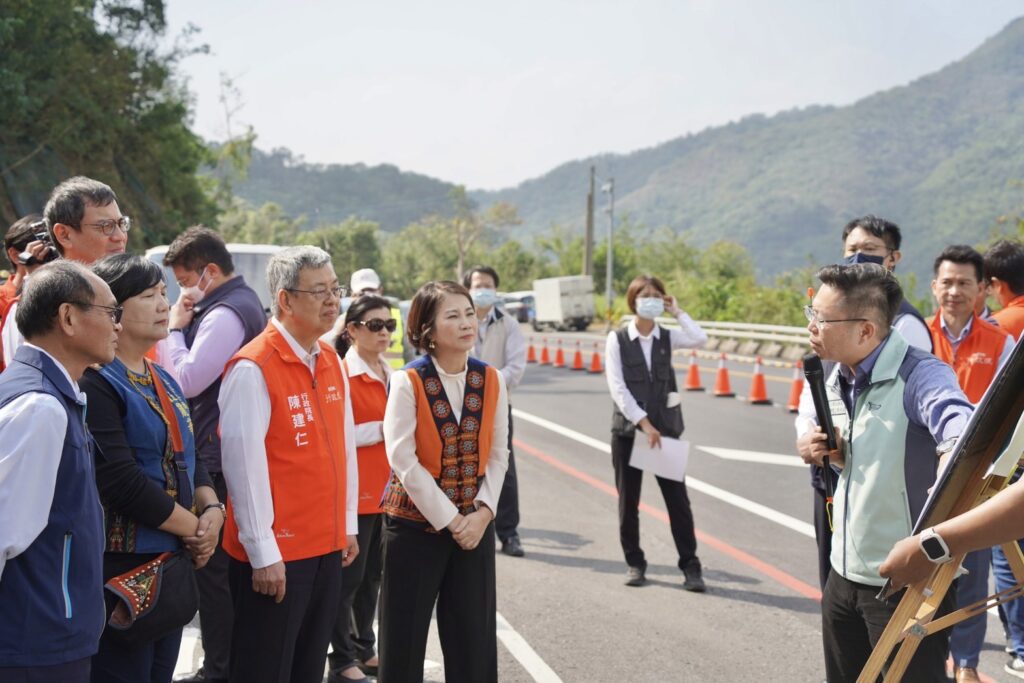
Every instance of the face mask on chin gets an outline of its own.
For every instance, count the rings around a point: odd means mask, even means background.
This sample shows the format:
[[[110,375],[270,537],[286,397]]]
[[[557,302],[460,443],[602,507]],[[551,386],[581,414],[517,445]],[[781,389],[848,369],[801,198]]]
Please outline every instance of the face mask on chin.
[[[196,284],[196,285],[181,288],[181,297],[188,297],[195,305],[202,301],[209,286],[209,282],[203,287],[203,279],[208,274],[205,266]]]
[[[496,290],[492,289],[482,289],[471,290],[470,294],[475,306],[481,308],[488,308],[494,305],[497,301],[497,297]]]
[[[660,297],[645,297],[636,299],[636,312],[639,317],[650,320],[654,320],[664,312],[664,300]]]

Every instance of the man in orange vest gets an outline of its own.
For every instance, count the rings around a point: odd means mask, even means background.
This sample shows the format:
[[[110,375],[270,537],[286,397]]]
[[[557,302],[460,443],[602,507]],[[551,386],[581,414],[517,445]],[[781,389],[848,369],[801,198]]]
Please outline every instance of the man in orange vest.
[[[237,682],[310,683],[322,681],[330,637],[340,600],[342,571],[358,554],[357,536],[358,477],[353,412],[339,358],[330,346],[318,339],[335,325],[344,289],[339,284],[328,254],[315,246],[299,246],[283,250],[272,256],[267,269],[269,290],[273,293],[273,317],[265,330],[229,360],[219,397],[222,465],[230,500],[222,545],[230,558],[229,574],[235,610],[229,680]]]
[[[992,292],[1003,308],[992,315],[1001,327],[1019,341],[1024,331],[1024,245],[1017,241],[999,240],[984,255],[984,265],[986,274],[990,279]]]
[[[954,367],[961,388],[971,403],[978,404],[1000,368],[1008,358],[1014,346],[1013,338],[1005,331],[979,317],[976,312],[976,304],[984,287],[984,260],[980,253],[965,244],[946,247],[935,261],[932,291],[940,309],[930,324],[935,356]],[[959,623],[952,631],[950,642],[956,681],[978,681],[977,667],[981,648],[984,642],[986,614],[982,614]],[[991,549],[969,553],[963,563],[969,574],[960,580],[957,592],[958,607],[967,606],[984,598],[987,594]]]

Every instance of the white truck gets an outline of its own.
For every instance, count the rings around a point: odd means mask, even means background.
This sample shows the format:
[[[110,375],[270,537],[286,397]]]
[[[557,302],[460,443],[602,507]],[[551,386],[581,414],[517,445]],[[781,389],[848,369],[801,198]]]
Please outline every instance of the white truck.
[[[566,276],[533,280],[533,290],[535,297],[535,316],[533,322],[533,330],[540,331],[546,327],[562,331],[570,329],[585,330],[593,320],[595,312],[593,289],[593,281],[591,276]]]

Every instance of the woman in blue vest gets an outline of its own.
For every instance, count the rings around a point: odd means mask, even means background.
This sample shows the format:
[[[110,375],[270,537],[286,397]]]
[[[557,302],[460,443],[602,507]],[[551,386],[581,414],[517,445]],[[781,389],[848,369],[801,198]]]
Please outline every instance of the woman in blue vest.
[[[683,433],[683,420],[671,352],[677,348],[697,348],[707,343],[706,333],[678,306],[674,297],[668,295],[662,281],[655,277],[642,275],[635,278],[627,289],[626,300],[635,317],[626,327],[609,333],[606,345],[606,377],[614,404],[612,422],[611,450],[619,501],[620,540],[627,565],[626,586],[640,586],[645,583],[646,561],[640,544],[638,511],[643,472],[630,464],[635,437],[645,439],[650,447],[660,447],[662,436],[677,438]],[[697,556],[694,523],[685,483],[656,476],[666,506],[674,542],[679,556],[678,565],[685,577],[683,588],[695,592],[704,592],[701,564]],[[662,328],[655,320],[665,312],[669,313],[679,325],[678,329]]]
[[[97,442],[96,477],[105,519],[104,582],[145,564],[162,553],[187,549],[196,568],[203,566],[213,552],[224,517],[223,505],[218,501],[209,476],[196,459],[192,429],[187,402],[174,378],[146,358],[147,351],[168,334],[169,305],[161,267],[139,255],[117,254],[94,264],[93,271],[108,284],[123,312],[115,361],[99,370],[88,369],[79,384],[88,397],[87,423]],[[182,628],[151,643],[127,644],[119,632],[107,625],[92,665],[92,682],[171,682],[182,635]],[[107,596],[108,618],[117,600],[109,590]],[[180,435],[180,453],[174,446],[174,427]],[[161,590],[160,600],[175,599]]]

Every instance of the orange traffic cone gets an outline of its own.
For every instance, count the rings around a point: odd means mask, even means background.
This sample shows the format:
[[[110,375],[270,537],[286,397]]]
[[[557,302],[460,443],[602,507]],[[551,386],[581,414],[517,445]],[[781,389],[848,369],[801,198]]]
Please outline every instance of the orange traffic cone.
[[[571,369],[575,371],[581,371],[585,369],[579,340],[576,343],[576,348]]]
[[[722,352],[720,359],[715,382],[714,393],[715,397],[734,397],[735,393],[731,389],[728,371],[726,364],[726,354]]]
[[[802,370],[802,361],[798,360],[794,365],[794,370],[791,391],[787,405],[787,408],[790,413],[797,413],[799,407],[800,397],[802,393],[804,384],[804,376]]]
[[[748,402],[753,405],[771,405],[772,401],[767,396],[765,376],[764,376],[761,357],[757,357],[755,361],[754,372]]]
[[[547,342],[546,338],[542,338],[542,345],[543,343],[539,364],[542,365],[550,365],[551,363]]]
[[[693,349],[691,355],[688,373],[685,388],[686,391],[703,391],[706,389],[701,385],[700,371],[697,362],[697,352]]]
[[[599,344],[595,341],[591,364],[588,370],[591,373],[603,373],[601,358],[599,352]]]
[[[562,342],[560,338],[557,342],[557,348],[554,361],[552,365],[556,368],[564,368],[566,365],[563,351],[562,346]]]
[[[529,345],[528,350],[526,362],[529,363],[537,363],[537,356],[535,348],[533,344],[533,339],[531,336]]]

